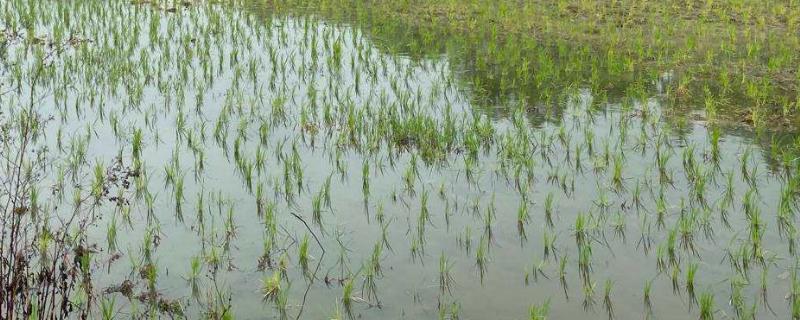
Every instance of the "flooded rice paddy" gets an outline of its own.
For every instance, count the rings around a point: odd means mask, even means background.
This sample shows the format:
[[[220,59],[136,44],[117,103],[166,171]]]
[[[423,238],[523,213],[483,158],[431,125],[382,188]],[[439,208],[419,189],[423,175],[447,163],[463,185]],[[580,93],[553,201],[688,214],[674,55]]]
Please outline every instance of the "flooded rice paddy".
[[[755,132],[748,127],[707,124],[704,109],[682,111],[688,120],[675,121],[672,101],[663,95],[679,79],[666,69],[645,86],[600,93],[590,85],[561,87],[546,102],[501,90],[492,93],[477,85],[475,67],[447,53],[420,54],[399,44],[389,51],[385,43],[406,39],[379,38],[353,22],[274,12],[260,3],[132,3],[124,1],[7,1],[2,3],[2,113],[5,152],[22,150],[21,156],[4,156],[4,175],[23,196],[3,195],[13,216],[4,216],[2,276],[11,279],[20,261],[69,269],[70,285],[48,294],[49,284],[33,284],[23,292],[7,282],[1,317],[46,316],[69,310],[69,317],[114,318],[485,319],[788,318],[800,316],[800,289],[795,248],[798,182],[793,133]],[[12,242],[14,226],[32,246]],[[516,75],[527,80],[544,71],[532,68]]]

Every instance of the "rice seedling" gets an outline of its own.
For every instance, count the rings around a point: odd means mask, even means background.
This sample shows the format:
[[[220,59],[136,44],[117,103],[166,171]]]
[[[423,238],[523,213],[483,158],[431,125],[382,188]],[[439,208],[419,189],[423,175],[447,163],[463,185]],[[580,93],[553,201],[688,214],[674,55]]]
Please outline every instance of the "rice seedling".
[[[342,303],[345,308],[345,311],[351,319],[353,316],[353,309],[352,311],[353,303],[353,281],[351,277],[350,279],[346,281],[343,287],[342,296]]]
[[[696,299],[694,282],[698,268],[698,264],[694,263],[690,263],[687,269],[686,276],[685,286],[691,303],[696,303]]]
[[[624,182],[623,173],[624,161],[621,155],[614,155],[613,168],[612,184],[617,191],[618,191],[624,188]]]
[[[651,293],[652,293],[652,281],[654,280],[649,280],[645,282],[643,294],[643,301],[646,315],[647,314],[652,314],[653,308]]]
[[[569,300],[568,290],[568,286],[566,280],[566,267],[567,261],[566,256],[562,256],[562,257],[559,262],[559,278],[561,286],[564,292],[565,298],[565,299]]]
[[[584,298],[583,302],[583,306],[584,310],[591,310],[593,309],[596,302],[594,297],[595,283],[584,283],[583,288]]]
[[[551,254],[556,260],[556,246],[555,248],[556,235],[548,232],[544,232],[543,235],[543,255],[545,260],[549,258]]]
[[[552,216],[553,216],[554,204],[553,194],[549,192],[545,199],[544,206],[545,219],[548,225],[551,229],[554,227],[553,219]]]
[[[613,319],[614,318],[614,314],[613,305],[611,298],[611,293],[613,286],[613,282],[609,279],[607,279],[604,286],[604,295],[603,304],[609,319]]]
[[[444,294],[446,290],[446,292],[452,295],[452,290],[454,283],[454,281],[451,273],[452,265],[448,258],[442,253],[439,260],[439,288],[440,294]]]
[[[367,161],[365,160],[362,165],[362,191],[365,201],[366,202],[369,197],[370,193],[370,174],[369,165]]]
[[[307,274],[309,269],[308,267],[309,265],[308,243],[309,239],[307,233],[303,238],[300,244],[298,251],[298,260],[304,274]]]
[[[714,314],[716,313],[714,302],[714,297],[713,293],[709,292],[704,292],[701,296],[699,301],[700,309],[700,319],[705,320],[709,320],[715,318]]]
[[[110,300],[104,298],[100,302],[101,318],[105,320],[111,320],[116,318],[117,311],[115,309],[116,301],[115,297]]]
[[[488,263],[488,259],[486,255],[486,251],[488,247],[488,240],[485,235],[480,241],[476,251],[476,263],[480,275],[481,283],[483,283],[484,277]]]
[[[376,279],[378,275],[379,277],[380,269],[379,265],[376,265],[376,262],[373,258],[370,262],[361,269],[364,270],[364,279],[362,283],[361,290],[361,295],[370,300],[375,300],[377,306],[380,306],[380,300],[378,299]],[[366,295],[364,292],[366,289]]]
[[[547,301],[546,302],[540,305],[532,305],[529,309],[529,319],[532,320],[543,320],[547,319],[549,312],[550,301]]]

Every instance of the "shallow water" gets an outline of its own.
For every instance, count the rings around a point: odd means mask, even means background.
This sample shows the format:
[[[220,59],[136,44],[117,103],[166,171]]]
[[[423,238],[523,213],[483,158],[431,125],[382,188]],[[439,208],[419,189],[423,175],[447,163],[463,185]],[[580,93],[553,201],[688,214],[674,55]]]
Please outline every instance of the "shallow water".
[[[748,307],[756,302],[758,318],[788,318],[791,314],[791,276],[795,262],[786,237],[779,233],[776,213],[789,178],[763,139],[746,130],[722,127],[717,161],[712,155],[711,127],[702,121],[674,122],[658,88],[672,80],[667,70],[641,98],[615,94],[599,99],[589,87],[564,88],[554,106],[475,88],[473,71],[463,57],[386,49],[354,22],[273,13],[259,5],[191,5],[172,12],[149,5],[93,1],[66,4],[35,0],[43,17],[42,33],[69,16],[68,31],[93,40],[55,57],[55,67],[37,91],[44,95],[39,111],[54,118],[43,128],[51,162],[42,186],[59,185],[64,195],[54,192],[47,202],[57,212],[70,212],[75,186],[88,195],[94,166],[110,167],[119,159],[124,166],[135,166],[132,143],[135,130],[142,130],[141,175],[130,187],[112,186],[108,192],[131,202],[118,206],[106,198],[88,211],[99,219],[87,232],[100,249],[93,259],[94,287],[101,290],[127,279],[135,282],[137,295],[148,287],[139,275],[147,232],[157,237],[153,253],[159,294],[181,303],[188,319],[204,315],[218,289],[236,317],[244,319],[281,317],[275,302],[262,299],[262,281],[277,269],[258,270],[267,240],[272,239],[267,253],[274,265],[285,258],[288,316],[296,317],[305,300],[301,318],[320,318],[348,312],[342,302],[343,283],[353,278],[353,317],[433,319],[457,306],[459,316],[469,319],[527,319],[530,306],[548,303],[551,318],[605,318],[604,285],[610,279],[614,316],[620,319],[643,318],[649,313],[642,300],[645,283],[652,280],[652,314],[661,320],[698,317],[700,307],[692,303],[684,281],[690,264],[697,263],[696,293],[713,292],[716,314],[733,316],[730,280],[738,274],[727,253],[750,247],[751,222],[742,203],[748,190],[763,222],[760,251],[766,258],[766,308],[760,291],[763,266],[749,256],[749,284],[742,289]],[[659,250],[664,257],[671,230],[690,231],[690,240],[676,244],[679,291],[674,293],[670,279],[673,263],[660,273],[657,264]],[[582,276],[575,227],[578,216],[588,219],[589,272]],[[116,294],[98,294],[98,298],[115,296],[122,315],[147,312],[148,304]],[[375,246],[381,247],[375,295],[362,288]],[[205,260],[198,299],[186,279],[193,256]],[[330,206],[321,205],[321,226],[312,222],[313,202],[330,176]],[[108,264],[115,251],[106,249],[106,230],[116,218],[120,259]],[[274,229],[269,229],[258,208],[257,189],[261,185],[263,206],[274,205]],[[454,283],[448,291],[440,288],[440,257],[446,257]],[[305,277],[298,257],[299,243],[307,238],[310,261]],[[175,183],[166,178],[175,169],[184,181],[182,201],[176,201]],[[724,206],[727,173],[732,175],[733,203]],[[3,103],[27,102],[29,85]],[[544,238],[555,236],[555,252],[544,256]],[[547,196],[553,197],[551,226],[545,217]],[[694,191],[699,188],[692,170],[705,182],[701,201]],[[522,202],[526,202],[530,218],[519,221],[518,214]],[[487,258],[483,274],[476,257],[483,250]],[[565,289],[560,279],[559,262],[565,260]],[[614,162],[620,162],[621,180],[614,182]],[[659,174],[658,156],[664,158],[665,180]],[[18,61],[33,55],[17,46]],[[364,166],[368,167],[368,196],[364,192]],[[586,287],[594,287],[593,302],[585,297]],[[637,186],[642,196],[639,208],[634,203]],[[131,225],[123,224],[125,209],[130,211]],[[146,199],[149,192],[154,200],[150,214]],[[63,172],[67,182],[60,185],[57,172]],[[250,187],[245,171],[252,166]]]

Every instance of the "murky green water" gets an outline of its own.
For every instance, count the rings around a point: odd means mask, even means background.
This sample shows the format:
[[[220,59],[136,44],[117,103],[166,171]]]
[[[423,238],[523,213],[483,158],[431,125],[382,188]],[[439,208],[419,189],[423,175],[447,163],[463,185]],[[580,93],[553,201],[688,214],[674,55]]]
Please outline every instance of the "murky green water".
[[[74,198],[89,197],[80,208],[98,219],[85,229],[96,246],[92,267],[95,301],[115,297],[121,318],[137,315],[169,316],[147,299],[148,281],[140,271],[149,264],[156,268],[155,287],[161,300],[178,302],[189,319],[227,308],[239,319],[281,318],[281,303],[290,317],[316,319],[340,315],[370,319],[455,317],[471,319],[529,319],[530,306],[548,304],[552,319],[605,318],[610,304],[615,318],[697,319],[701,297],[712,297],[715,316],[737,317],[732,297],[741,296],[745,312],[754,305],[757,318],[788,318],[792,314],[794,259],[794,174],[781,153],[793,135],[755,135],[746,129],[707,127],[700,112],[688,117],[661,98],[660,87],[674,80],[668,70],[634,95],[621,90],[600,94],[579,85],[554,92],[554,104],[514,93],[534,89],[521,83],[509,91],[489,82],[494,75],[476,71],[475,60],[450,49],[419,47],[406,33],[395,38],[366,31],[356,21],[327,21],[316,16],[285,16],[258,4],[204,4],[162,8],[125,2],[65,2],[33,1],[23,6],[36,13],[36,33],[91,40],[64,47],[33,91],[40,113],[53,118],[42,126],[49,162],[40,188],[54,217],[75,211]],[[2,98],[8,108],[30,102],[30,73],[23,72],[22,85]],[[30,61],[38,49],[10,41],[7,61]],[[96,169],[109,188],[96,206],[90,192]],[[102,291],[126,280],[135,284],[132,297]],[[264,280],[281,272],[280,289],[264,299]],[[116,163],[132,171],[127,184],[109,179]],[[202,262],[195,293],[189,279],[192,258]],[[109,249],[108,228],[116,227],[116,250]],[[346,283],[352,282],[351,304],[344,303]],[[652,283],[649,309],[645,297],[646,283]],[[692,286],[686,283],[691,269],[697,269]],[[301,261],[303,247],[307,247],[307,268]],[[5,5],[5,12],[13,12],[17,2]],[[612,284],[608,302],[605,287]],[[449,39],[426,42],[440,45]]]

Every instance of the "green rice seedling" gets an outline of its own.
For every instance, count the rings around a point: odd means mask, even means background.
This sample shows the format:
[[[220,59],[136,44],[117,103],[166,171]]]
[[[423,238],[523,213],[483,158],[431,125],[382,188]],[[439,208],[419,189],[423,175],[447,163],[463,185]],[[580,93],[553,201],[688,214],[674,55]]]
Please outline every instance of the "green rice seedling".
[[[721,159],[720,142],[720,136],[721,134],[719,128],[715,127],[711,132],[710,138],[711,146],[711,160],[715,168],[719,168],[719,164]]]
[[[749,179],[749,166],[750,158],[752,150],[748,147],[742,154],[740,158],[740,171],[742,178],[746,181],[750,180]]]
[[[201,257],[197,256],[191,258],[190,265],[190,273],[185,277],[191,288],[192,295],[195,299],[199,301],[200,297],[199,278],[203,267]]]
[[[381,222],[381,240],[382,246],[386,247],[388,249],[393,252],[389,239],[388,234],[389,221],[386,222]]]
[[[671,156],[669,153],[659,150],[661,149],[657,147],[656,152],[657,167],[659,172],[659,181],[661,185],[670,184],[672,183],[672,176],[668,168],[668,164]]]
[[[665,218],[668,210],[667,207],[666,200],[663,193],[662,191],[656,199],[656,216],[658,226],[661,228],[665,225]]]
[[[544,320],[548,319],[550,302],[549,300],[544,303],[540,305],[532,305],[529,309],[529,320]]]
[[[104,320],[111,320],[116,318],[117,311],[115,310],[116,298],[112,297],[111,299],[104,298],[100,301],[101,317]]]
[[[704,235],[707,240],[714,240],[714,222],[713,213],[710,208],[704,207],[706,208],[698,209],[702,211],[698,213],[693,211],[699,210],[697,209],[691,209],[692,213],[696,220],[696,225],[702,230]]]
[[[323,195],[321,191],[320,193],[314,195],[311,202],[312,210],[312,219],[313,223],[317,225],[323,231],[322,216],[322,199]]]
[[[405,188],[406,193],[413,196],[415,193],[415,188],[416,174],[413,168],[413,166],[409,166],[404,172],[403,177]]]
[[[582,155],[583,151],[583,146],[579,144],[575,146],[574,157],[574,164],[575,172],[579,173],[583,173]]]
[[[477,182],[476,169],[477,164],[473,157],[464,157],[464,170],[467,181],[471,184],[475,184]]]
[[[674,294],[679,295],[680,293],[680,287],[679,280],[680,270],[677,266],[673,266],[672,269],[671,276],[671,280],[673,292]]]
[[[559,263],[559,281],[563,290],[565,297],[566,300],[569,300],[568,290],[568,286],[566,280],[566,268],[567,260],[566,256],[562,255],[562,256]]]
[[[445,207],[443,211],[444,216],[447,229],[449,230],[450,226],[450,219],[453,214],[453,210],[451,209],[451,205],[449,200],[444,200],[445,202]]]
[[[378,203],[376,212],[375,216],[379,223],[383,224],[385,220],[385,213],[384,206],[382,202]]]
[[[488,260],[486,253],[488,246],[488,240],[486,236],[482,236],[476,252],[476,264],[479,272],[482,285],[483,283],[484,276],[487,268]]]
[[[617,212],[613,218],[615,220],[611,222],[611,225],[614,231],[615,235],[622,239],[623,242],[625,242],[626,217],[625,216],[622,212]]]
[[[610,208],[612,204],[610,199],[609,198],[608,194],[604,188],[599,188],[598,193],[598,199],[594,201],[595,206],[597,206],[600,210],[600,212],[604,214],[607,213]]]
[[[341,313],[340,306],[338,305],[336,305],[333,313],[330,317],[331,320],[343,320],[344,318],[342,314]]]
[[[264,216],[265,196],[264,192],[264,187],[263,183],[258,183],[256,186],[256,191],[255,195],[256,201],[256,208],[257,218],[263,218]],[[198,200],[198,210],[202,212],[202,192]],[[199,213],[198,216],[202,216]]]
[[[589,225],[588,219],[584,213],[579,213],[576,218],[574,226],[574,233],[576,244],[580,247],[587,242],[588,238],[588,223]]]
[[[288,319],[288,294],[290,291],[291,284],[288,284],[285,289],[277,291],[277,295],[273,302],[275,303],[275,307],[278,311],[280,319],[284,320]]]
[[[667,247],[666,245],[659,245],[656,250],[656,267],[659,272],[663,272],[666,270],[668,263],[666,259],[666,255]]]
[[[696,177],[694,178],[693,189],[694,200],[695,200],[702,206],[706,207],[706,199],[705,195],[706,191],[706,178],[705,171],[702,166],[698,165],[698,168],[695,169],[696,173]]]
[[[309,238],[306,233],[300,243],[298,251],[298,260],[304,274],[307,274],[308,270],[309,263],[308,244]]]
[[[525,200],[522,200],[518,209],[517,218],[517,228],[520,235],[521,240],[521,244],[523,244],[526,238],[525,233],[525,224],[529,221],[529,217],[527,203]]]
[[[612,184],[615,190],[619,191],[624,188],[623,167],[625,164],[623,159],[621,155],[614,155],[613,168]]]
[[[484,225],[484,235],[487,239],[487,247],[490,243],[490,242],[493,237],[493,221],[495,216],[494,211],[493,199],[490,204],[487,208],[484,217],[483,221]]]
[[[543,255],[545,260],[549,258],[550,255],[553,255],[554,259],[556,258],[556,250],[555,245],[556,235],[550,232],[543,232]]]
[[[370,193],[370,174],[369,165],[367,161],[365,160],[362,165],[362,193],[366,202],[369,197]]]
[[[666,249],[667,255],[670,265],[675,265],[679,264],[679,255],[677,251],[678,228],[674,228],[668,232],[666,245]]]
[[[107,243],[108,249],[111,253],[112,252],[117,250],[117,230],[116,215],[114,215],[109,223],[108,227],[107,228]]]
[[[775,313],[769,303],[767,286],[768,280],[768,268],[763,266],[760,280],[760,284],[759,291],[762,303],[774,315]]]
[[[594,297],[595,293],[595,283],[584,283],[583,290],[584,295],[583,306],[584,310],[588,311],[593,309],[596,302]]]
[[[685,283],[687,292],[691,303],[696,303],[695,292],[694,279],[695,281],[696,274],[698,267],[698,263],[690,263],[687,270]]]
[[[423,244],[421,244],[421,240],[417,237],[413,237],[411,240],[410,251],[413,263],[414,262],[418,260],[423,262],[423,257],[424,251]]]
[[[614,313],[613,304],[611,299],[611,295],[613,284],[613,282],[609,279],[607,279],[604,286],[604,297],[603,304],[609,319],[613,319],[614,317]]]
[[[96,163],[94,167],[94,179],[92,183],[92,194],[94,197],[95,204],[98,204],[101,199],[106,191],[105,188],[105,171],[103,167],[100,163]]]
[[[781,193],[781,197],[778,204],[777,213],[777,226],[779,234],[782,237],[788,236],[791,232],[790,230],[793,229],[792,217],[795,215],[793,207],[790,193],[792,193],[791,187],[785,187]]]
[[[184,199],[184,180],[183,175],[177,175],[175,178],[175,182],[173,188],[173,192],[175,200],[175,209],[176,217],[178,221],[183,222],[182,204]]]
[[[432,225],[432,219],[431,221],[430,213],[428,208],[429,192],[425,189],[423,189],[420,200],[420,204],[419,223],[423,224],[427,223]]]
[[[132,142],[132,155],[134,159],[141,159],[142,148],[143,136],[142,130],[139,128],[134,129],[134,130]]]
[[[466,254],[469,254],[471,250],[472,244],[471,228],[468,226],[466,226],[462,237],[460,237],[460,241],[459,242],[461,243],[465,250]]]
[[[362,283],[361,291],[361,295],[365,297],[369,300],[375,299],[376,305],[380,306],[380,300],[378,299],[376,278],[380,269],[379,265],[375,265],[375,260],[373,259],[366,265],[361,269],[364,270],[364,279]],[[366,289],[366,294],[363,293]]]
[[[715,315],[714,295],[710,292],[704,292],[700,297],[699,303],[700,307],[700,320],[710,320],[715,318],[714,313]]]
[[[533,277],[534,281],[538,281],[539,276],[543,276],[547,279],[550,279],[544,271],[545,264],[545,260],[541,260],[537,263],[533,264],[532,271],[531,269],[531,274]],[[526,277],[526,283],[527,281],[527,275]]]
[[[450,306],[449,317],[450,320],[458,320],[461,318],[460,315],[460,306],[457,302],[453,302]]]
[[[694,245],[694,232],[696,228],[697,222],[696,214],[694,208],[688,213],[681,215],[677,222],[677,226],[675,228],[678,230],[681,248],[694,254],[697,252]]]
[[[637,180],[634,187],[632,194],[632,201],[633,205],[637,211],[637,212],[643,208],[642,198],[641,193],[641,183]]]
[[[374,274],[378,276],[382,276],[383,274],[381,266],[381,260],[383,256],[383,241],[379,241],[374,245],[370,260],[370,265]]]
[[[591,282],[592,260],[592,251],[591,242],[585,244],[578,247],[578,261],[579,273],[585,285]]]
[[[548,193],[545,199],[544,209],[545,213],[545,219],[547,223],[548,227],[552,229],[554,227],[553,218],[553,213],[554,207],[553,209],[554,203],[553,195],[552,193]]]
[[[791,274],[790,292],[788,298],[790,305],[791,315],[793,319],[800,318],[800,281],[798,281],[797,272],[796,270],[793,270]],[[796,267],[797,262],[794,266]]]
[[[643,294],[643,301],[645,309],[646,314],[650,315],[652,312],[653,308],[651,295],[652,289],[652,281],[654,280],[649,280],[645,282],[645,284]]]
[[[740,317],[746,315],[746,304],[744,295],[743,290],[747,283],[743,278],[736,276],[732,278],[731,277],[730,282],[731,290],[730,303],[736,315]]]
[[[343,287],[342,298],[342,303],[345,309],[345,311],[351,319],[353,315],[353,281],[352,277],[346,281]]]
[[[452,264],[449,260],[444,254],[444,252],[440,255],[439,264],[439,288],[440,294],[444,294],[446,290],[446,292],[452,295],[452,288],[455,283],[451,273]]]
[[[323,189],[322,196],[325,205],[328,209],[332,209],[331,194],[331,181],[333,174],[330,174],[326,179],[323,185]]]

